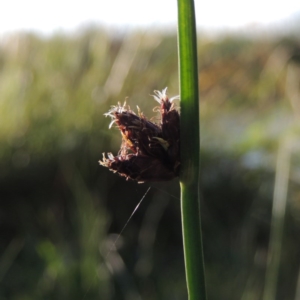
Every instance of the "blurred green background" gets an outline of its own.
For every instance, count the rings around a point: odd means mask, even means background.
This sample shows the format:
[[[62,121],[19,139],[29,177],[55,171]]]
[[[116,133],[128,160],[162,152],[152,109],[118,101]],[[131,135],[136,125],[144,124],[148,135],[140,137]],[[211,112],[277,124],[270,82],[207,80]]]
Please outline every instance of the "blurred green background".
[[[151,111],[156,104],[151,96],[154,90],[161,90],[167,86],[170,97],[178,94],[177,49],[176,34],[151,31],[112,32],[102,28],[90,28],[73,35],[56,34],[46,37],[23,33],[12,35],[2,40],[0,48],[0,300],[59,299],[86,300],[100,299],[117,300],[187,299],[183,258],[178,180],[164,183],[140,184],[128,181],[98,165],[104,151],[117,153],[122,140],[116,128],[108,129],[110,119],[102,116],[112,106],[125,100],[134,110],[137,104],[149,119],[157,114]],[[201,122],[201,165],[202,220],[208,292],[210,300],[262,299],[267,265],[267,254],[271,225],[274,182],[278,149],[289,140],[294,146],[291,161],[280,267],[276,299],[296,299],[300,289],[299,271],[300,261],[299,233],[300,227],[299,159],[297,141],[299,130],[300,102],[300,38],[295,35],[268,38],[238,35],[211,37],[200,35],[199,40],[199,54]],[[137,204],[149,187],[150,191],[114,245],[115,241]]]

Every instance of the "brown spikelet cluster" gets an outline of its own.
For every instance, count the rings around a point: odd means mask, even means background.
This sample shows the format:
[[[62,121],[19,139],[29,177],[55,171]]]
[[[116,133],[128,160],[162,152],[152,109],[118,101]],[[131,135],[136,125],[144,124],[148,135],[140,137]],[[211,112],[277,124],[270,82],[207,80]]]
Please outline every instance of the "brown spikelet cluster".
[[[103,160],[98,162],[103,166],[108,167],[111,171],[116,172],[128,179],[138,180],[138,182],[153,181],[163,181],[171,179],[178,176],[180,164],[179,156],[179,142],[180,138],[179,125],[180,119],[178,110],[174,106],[173,100],[178,98],[178,96],[169,99],[166,93],[167,87],[162,92],[155,91],[154,99],[160,104],[159,110],[161,118],[158,124],[151,122],[139,110],[138,115],[131,110],[129,106],[121,105],[114,106],[106,115],[111,117],[112,121],[110,125],[116,124],[122,135],[122,140],[121,149],[116,157],[111,153],[107,153],[107,157],[103,153]]]

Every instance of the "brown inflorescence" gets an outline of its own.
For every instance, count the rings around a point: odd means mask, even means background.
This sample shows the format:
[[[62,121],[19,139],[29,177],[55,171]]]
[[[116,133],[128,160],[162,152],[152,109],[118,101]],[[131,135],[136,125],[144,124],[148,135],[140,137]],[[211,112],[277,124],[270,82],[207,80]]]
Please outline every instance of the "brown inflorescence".
[[[138,182],[153,181],[163,181],[172,179],[179,175],[180,160],[179,149],[180,135],[179,126],[180,118],[178,110],[174,106],[173,100],[178,99],[178,96],[169,99],[166,93],[167,87],[162,92],[158,91],[154,91],[154,98],[160,105],[159,110],[161,117],[159,124],[156,124],[150,121],[139,110],[138,115],[134,113],[126,103],[122,106],[119,104],[104,115],[112,117],[112,121],[110,125],[116,124],[122,135],[122,140],[121,149],[116,157],[111,153],[107,153],[107,157],[103,153],[103,159],[99,163],[113,171],[129,179],[137,180]]]

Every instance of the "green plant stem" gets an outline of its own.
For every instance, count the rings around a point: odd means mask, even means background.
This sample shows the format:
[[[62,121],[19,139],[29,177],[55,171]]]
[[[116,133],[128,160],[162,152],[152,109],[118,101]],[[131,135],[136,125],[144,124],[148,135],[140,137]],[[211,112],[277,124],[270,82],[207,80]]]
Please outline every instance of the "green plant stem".
[[[199,213],[198,190],[198,184],[190,185],[181,184],[181,200],[182,219],[183,237],[185,260],[186,277],[189,299],[192,300],[201,300],[206,299],[206,295],[204,271],[204,267],[202,249],[201,229]]]
[[[178,0],[178,38],[180,90],[181,108],[180,138],[181,164],[180,184],[181,186],[181,203],[182,219],[183,237],[187,285],[189,298],[191,300],[202,300],[206,299],[204,268],[201,227],[200,212],[199,182],[200,160],[200,131],[199,108],[198,76],[197,51],[197,42],[195,16],[194,4],[193,0]]]

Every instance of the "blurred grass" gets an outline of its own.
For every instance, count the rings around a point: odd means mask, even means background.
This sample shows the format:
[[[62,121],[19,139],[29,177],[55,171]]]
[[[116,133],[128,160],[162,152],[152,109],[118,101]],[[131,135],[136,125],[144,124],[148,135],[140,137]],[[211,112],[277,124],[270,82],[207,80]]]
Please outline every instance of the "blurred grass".
[[[179,190],[177,181],[153,184],[149,194],[124,232],[117,249],[106,255],[111,239],[120,232],[137,203],[149,187],[126,181],[97,165],[104,151],[118,152],[120,137],[116,129],[107,130],[110,120],[102,116],[111,106],[126,99],[133,110],[137,104],[148,117],[156,117],[152,109],[155,105],[150,94],[167,86],[171,96],[178,94],[177,52],[176,35],[156,32],[109,32],[104,29],[90,29],[73,36],[59,34],[46,38],[24,33],[5,38],[0,45],[0,299],[156,299],[186,299],[179,204]],[[208,299],[258,299],[262,296],[270,223],[276,154],[279,142],[286,134],[298,135],[299,70],[300,40],[294,36],[272,39],[225,36],[214,39],[203,36],[199,39],[201,111],[201,152],[202,166],[201,183],[203,198],[203,223],[208,293]],[[300,263],[300,249],[298,245],[300,211],[298,185],[295,175],[289,186],[289,195],[278,291],[278,299],[294,299]],[[294,157],[293,170],[296,175],[299,162]]]

